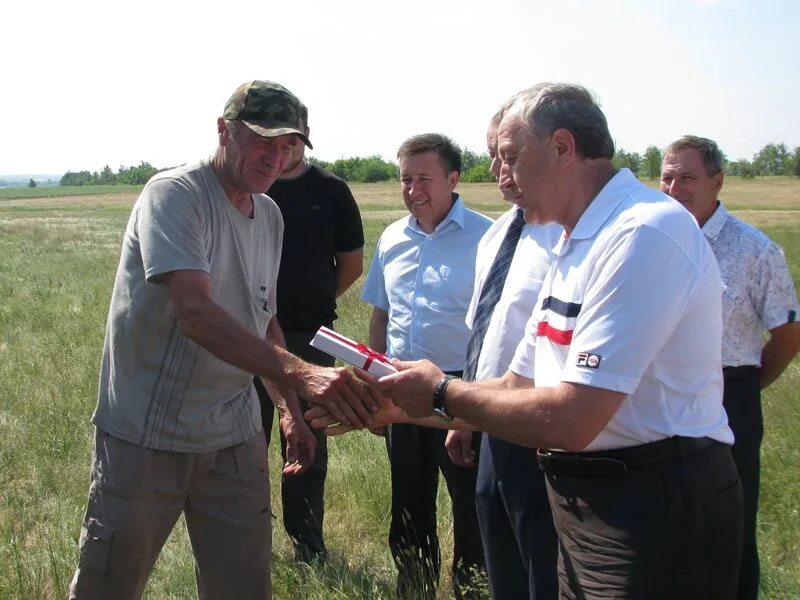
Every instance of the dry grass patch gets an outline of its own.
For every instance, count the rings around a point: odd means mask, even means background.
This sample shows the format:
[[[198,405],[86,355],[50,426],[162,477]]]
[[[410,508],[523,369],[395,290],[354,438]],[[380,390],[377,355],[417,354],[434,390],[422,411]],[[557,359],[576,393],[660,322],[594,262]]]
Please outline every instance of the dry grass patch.
[[[736,210],[732,213],[739,218],[756,227],[760,228],[774,226],[795,226],[800,225],[800,210]]]
[[[6,234],[15,234],[33,238],[43,242],[76,245],[90,245],[94,247],[101,246],[106,247],[111,246],[115,247],[119,245],[121,233],[111,229],[105,221],[101,219],[82,217],[52,217],[38,216],[36,217],[21,217],[9,219],[0,219],[0,232]]]
[[[87,209],[117,207],[122,208],[126,207],[131,208],[139,193],[129,192],[125,193],[119,193],[96,195],[20,199],[3,201],[2,209],[21,208],[32,208],[46,210],[63,210],[67,208],[78,208]]]

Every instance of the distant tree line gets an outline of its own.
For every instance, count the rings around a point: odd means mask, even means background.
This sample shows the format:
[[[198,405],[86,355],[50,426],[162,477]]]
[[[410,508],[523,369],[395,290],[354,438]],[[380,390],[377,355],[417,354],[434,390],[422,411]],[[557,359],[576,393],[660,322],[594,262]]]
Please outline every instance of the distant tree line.
[[[746,177],[782,175],[800,177],[800,145],[790,152],[785,144],[769,143],[753,156],[752,160],[741,158],[735,161],[724,158],[724,170],[726,174]],[[330,162],[311,157],[310,162],[328,170],[347,181],[369,183],[398,180],[398,164],[385,160],[378,155],[366,157],[343,158]],[[139,166],[126,168],[121,166],[115,174],[107,164],[101,171],[66,172],[61,178],[60,185],[68,186],[130,184],[141,186],[160,170],[145,162],[141,162]],[[627,167],[638,176],[653,179],[659,178],[663,154],[660,148],[650,145],[643,154],[618,148],[612,162],[618,168]],[[486,153],[479,154],[464,148],[462,155],[461,181],[468,183],[491,182],[495,180],[490,173],[490,156]]]
[[[386,161],[378,155],[374,155],[365,158],[359,157],[344,158],[329,162],[312,157],[309,161],[333,173],[347,181],[369,183],[397,180],[399,176],[399,169],[397,164],[391,161]],[[462,157],[461,181],[472,183],[494,181],[490,173],[490,159],[488,154],[478,154],[468,149],[463,149]]]
[[[779,175],[800,177],[800,145],[791,153],[785,144],[768,143],[753,155],[752,161],[742,158],[735,161],[729,161],[723,154],[723,169],[725,174],[747,178],[752,178],[756,176],[774,176]],[[636,152],[627,152],[622,148],[617,149],[613,162],[616,167],[620,168],[627,167],[638,176],[654,179],[659,177],[662,159],[662,151],[654,146],[648,146],[643,156]]]
[[[115,174],[107,164],[101,171],[88,172],[90,171],[71,172],[67,172],[61,177],[60,186],[108,185],[122,184],[137,185],[142,185],[161,169],[157,169],[147,162],[142,161],[139,166],[126,168],[122,165]]]

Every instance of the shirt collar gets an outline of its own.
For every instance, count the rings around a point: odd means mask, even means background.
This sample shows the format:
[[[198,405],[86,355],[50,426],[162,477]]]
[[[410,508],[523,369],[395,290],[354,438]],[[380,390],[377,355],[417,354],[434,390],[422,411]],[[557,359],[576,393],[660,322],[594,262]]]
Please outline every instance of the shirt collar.
[[[611,178],[589,204],[568,237],[572,239],[588,239],[594,237],[625,197],[640,185],[638,181],[630,170],[626,168],[622,168]]]
[[[462,229],[464,228],[465,207],[458,193],[452,193],[451,195],[453,202],[451,208],[443,220],[436,226],[432,235],[445,228],[449,222],[453,222]],[[409,228],[424,235],[429,235],[422,230],[413,215],[409,214],[407,224]]]
[[[714,212],[702,227],[702,230],[706,238],[713,240],[717,240],[716,239],[723,228],[728,218],[729,214],[721,201],[718,201],[718,205]]]

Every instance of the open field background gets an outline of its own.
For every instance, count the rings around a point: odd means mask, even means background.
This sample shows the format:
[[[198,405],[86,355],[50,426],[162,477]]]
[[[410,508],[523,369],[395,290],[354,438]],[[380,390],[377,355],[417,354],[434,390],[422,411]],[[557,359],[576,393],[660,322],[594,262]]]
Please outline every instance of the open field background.
[[[77,540],[87,492],[92,428],[88,421],[95,404],[98,371],[105,321],[122,235],[136,192],[113,193],[85,188],[85,194],[66,197],[32,197],[11,199],[9,194],[0,195],[0,600],[63,598],[77,560]],[[347,598],[392,598],[394,570],[386,543],[389,520],[389,485],[383,441],[365,432],[331,440],[327,496],[326,537],[333,560],[327,568],[314,570],[291,563],[291,548],[279,519],[274,522],[274,585],[276,598],[342,599]],[[765,598],[800,598],[800,405],[800,362],[795,361],[777,384],[766,392],[760,536],[764,574],[762,591]],[[800,282],[800,182],[779,178],[748,180],[727,179],[723,192],[728,208],[763,229],[785,249],[796,284]],[[196,597],[191,555],[185,529],[180,524],[166,546],[145,594],[150,599],[186,599]],[[364,218],[367,266],[377,238],[385,226],[405,213],[396,184],[353,185]],[[369,308],[358,300],[361,286],[359,282],[340,301],[338,329],[353,338],[366,339]],[[469,205],[494,217],[506,209],[492,184],[462,185],[460,190]],[[440,528],[445,565],[449,560],[451,538],[448,499],[440,494]],[[279,457],[274,446],[271,450],[273,512],[280,516]],[[449,597],[449,584],[444,581],[439,597]]]

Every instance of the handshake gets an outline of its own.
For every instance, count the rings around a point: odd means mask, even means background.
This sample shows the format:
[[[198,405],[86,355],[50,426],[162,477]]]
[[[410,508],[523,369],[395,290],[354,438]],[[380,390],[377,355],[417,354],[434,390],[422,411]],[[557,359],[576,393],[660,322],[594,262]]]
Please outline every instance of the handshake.
[[[326,430],[327,435],[339,435],[353,430],[367,428],[374,429],[400,422],[407,422],[414,418],[428,417],[432,415],[434,391],[443,374],[437,367],[428,361],[404,362],[390,359],[371,349],[322,326],[312,341],[311,345],[354,366],[353,372],[342,368],[318,369],[329,373],[321,378],[319,385],[313,385],[319,392],[305,397],[312,406],[304,415],[313,428]]]

